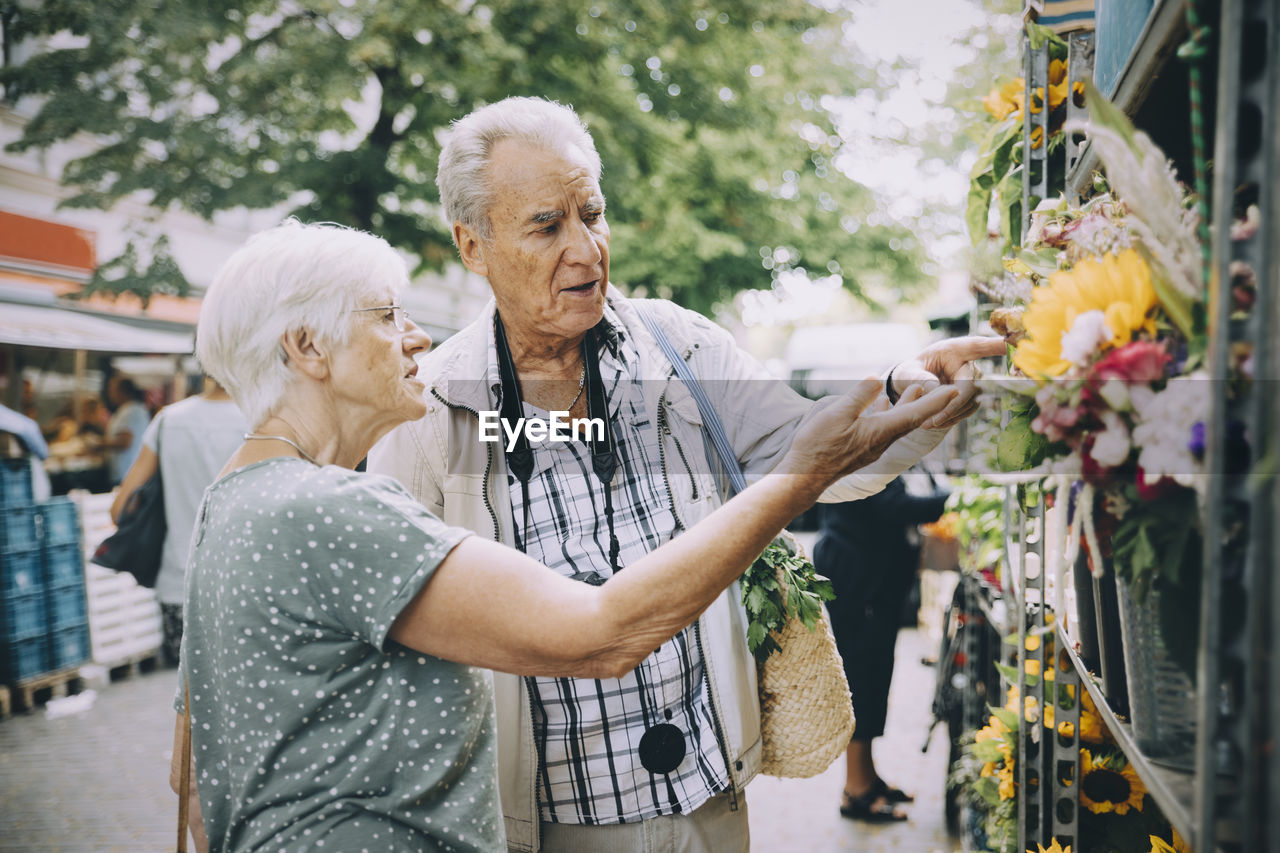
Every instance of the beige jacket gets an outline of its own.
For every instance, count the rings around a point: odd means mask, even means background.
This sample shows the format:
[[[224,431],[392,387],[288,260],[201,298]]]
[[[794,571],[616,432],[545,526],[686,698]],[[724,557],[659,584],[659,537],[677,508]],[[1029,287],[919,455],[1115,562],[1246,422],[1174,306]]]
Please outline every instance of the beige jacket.
[[[446,521],[513,546],[513,529],[505,459],[499,445],[478,440],[478,412],[495,406],[485,381],[495,307],[492,300],[478,319],[422,359],[420,370],[427,384],[428,406],[426,417],[393,430],[369,455],[368,470],[397,477],[430,511]],[[781,460],[812,403],[773,378],[720,327],[703,317],[667,301],[646,300],[648,308],[699,379],[717,411],[749,481],[761,478]],[[637,344],[646,407],[663,432],[660,457],[674,513],[686,530],[723,503],[722,490],[704,451],[700,414],[692,396],[678,379],[635,310],[637,302],[614,295],[609,304]],[[746,619],[736,583],[697,620],[695,636],[704,660],[713,714],[735,791],[742,789],[759,770],[761,747],[755,664],[745,644]],[[500,794],[510,850],[538,850],[537,757],[528,692],[519,676],[495,673]],[[840,481],[822,496],[828,502],[854,500],[873,494],[935,447],[946,431],[918,430],[895,443],[877,462]]]

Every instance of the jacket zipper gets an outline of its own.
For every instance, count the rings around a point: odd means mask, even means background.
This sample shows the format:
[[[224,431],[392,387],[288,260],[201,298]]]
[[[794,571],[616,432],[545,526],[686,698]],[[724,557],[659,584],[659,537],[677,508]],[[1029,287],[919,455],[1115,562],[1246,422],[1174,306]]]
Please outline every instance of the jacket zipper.
[[[482,496],[484,504],[491,517],[494,535],[494,541],[501,543],[498,517],[495,509],[490,500],[488,479],[494,463],[494,457],[492,443],[486,441],[487,461],[482,481]],[[438,392],[434,386],[431,390],[433,396],[443,404],[452,409],[460,409],[479,419],[479,414],[474,409],[458,404],[456,405],[446,401]]]
[[[535,773],[533,785],[535,796],[535,807],[533,819],[536,829],[536,841],[535,850],[540,850],[542,845],[541,796],[540,786],[543,769],[543,759],[542,750],[537,747],[537,736],[535,731],[531,739],[534,743],[535,759]],[[532,729],[532,716],[534,704],[534,695],[531,677],[521,677],[524,682],[530,705],[530,720]]]
[[[725,763],[727,778],[732,810],[737,810],[736,792],[737,788],[734,778],[734,769],[730,762],[728,748],[721,724],[716,698],[712,686],[710,674],[711,664],[703,646],[701,635],[700,619],[693,622],[695,643],[703,663],[703,677],[707,692],[708,704],[711,713],[714,730],[722,758]]]
[[[666,487],[670,508],[679,528],[684,529],[684,524],[677,509],[673,491],[668,473],[665,457],[665,444],[661,435],[670,433],[666,415],[665,404],[665,390],[657,402],[657,416],[660,433],[658,443],[660,466]]]
[[[659,418],[662,431],[665,435],[670,435],[686,472],[689,476],[692,490],[691,500],[698,500],[698,492],[696,479],[678,438],[671,429],[669,422],[664,409],[661,413]]]

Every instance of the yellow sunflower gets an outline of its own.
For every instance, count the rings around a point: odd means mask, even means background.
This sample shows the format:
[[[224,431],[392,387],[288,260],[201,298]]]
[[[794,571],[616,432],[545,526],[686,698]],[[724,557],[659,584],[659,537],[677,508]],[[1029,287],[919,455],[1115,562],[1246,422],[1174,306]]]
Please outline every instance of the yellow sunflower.
[[[1025,85],[1024,78],[1018,77],[998,88],[993,88],[988,95],[983,98],[982,102],[986,111],[998,121],[1002,120],[1015,111],[1021,111]]]
[[[1037,843],[1038,853],[1071,853],[1071,846],[1061,847],[1058,841],[1055,837],[1050,846],[1046,848]],[[1028,850],[1027,853],[1037,853],[1037,851]]]
[[[1082,748],[1080,752],[1081,758],[1081,772],[1080,805],[1095,814],[1113,813],[1124,816],[1131,809],[1142,812],[1143,800],[1147,792],[1144,784],[1121,753],[1101,754],[1096,758],[1088,749]]]
[[[1100,744],[1106,740],[1107,734],[1092,698],[1087,690],[1082,690],[1082,703],[1080,719],[1080,740],[1085,743]]]
[[[1031,302],[1022,317],[1027,334],[1018,344],[1013,359],[1015,365],[1030,376],[1058,376],[1070,369],[1073,364],[1063,355],[1063,338],[1073,327],[1078,317],[1088,312],[1101,312],[1112,337],[1103,343],[1103,348],[1118,347],[1130,342],[1138,332],[1155,335],[1155,320],[1149,316],[1157,301],[1148,266],[1136,250],[1127,249],[1118,254],[1110,254],[1100,259],[1084,259],[1070,269],[1051,274],[1048,284],[1034,289]]]
[[[1055,59],[1050,63],[1049,72],[1049,103],[1051,109],[1055,109],[1066,99],[1069,84],[1067,78],[1067,63],[1061,60]]]
[[[1001,800],[1014,799],[1016,791],[1013,772],[1013,768],[1007,765],[999,769],[998,774],[999,781],[998,790],[998,794]]]

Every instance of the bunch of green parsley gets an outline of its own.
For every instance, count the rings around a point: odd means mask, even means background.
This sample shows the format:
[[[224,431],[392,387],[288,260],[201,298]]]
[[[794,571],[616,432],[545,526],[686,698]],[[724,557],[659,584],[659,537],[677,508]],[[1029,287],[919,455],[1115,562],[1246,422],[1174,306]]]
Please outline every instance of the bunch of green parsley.
[[[741,578],[742,598],[749,620],[747,635],[748,647],[762,665],[772,653],[780,650],[774,632],[780,632],[790,619],[799,618],[810,631],[814,630],[820,617],[822,602],[834,600],[835,594],[829,580],[817,574],[812,563],[800,551],[792,536],[785,532],[769,545]]]

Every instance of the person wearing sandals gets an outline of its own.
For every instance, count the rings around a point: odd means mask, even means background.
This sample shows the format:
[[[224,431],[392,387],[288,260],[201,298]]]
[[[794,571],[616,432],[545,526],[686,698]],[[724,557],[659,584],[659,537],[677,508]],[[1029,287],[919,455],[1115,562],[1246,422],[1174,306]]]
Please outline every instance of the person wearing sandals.
[[[870,822],[894,822],[908,818],[899,806],[914,798],[881,779],[872,756],[873,741],[884,734],[895,645],[905,600],[919,563],[919,548],[915,525],[935,520],[942,514],[948,493],[939,490],[923,496],[910,493],[902,477],[894,479],[882,492],[860,501],[819,506],[820,536],[814,550],[815,569],[831,580],[837,598],[828,604],[834,637],[843,660],[858,725],[846,752],[846,775],[840,811],[843,816]]]
[[[203,497],[191,539],[171,781],[175,791],[191,780],[198,848],[227,853],[271,850],[502,851],[507,845],[499,808],[493,672],[602,679],[622,676],[704,611],[794,516],[811,504],[834,479],[864,466],[957,398],[953,388],[917,389],[897,407],[865,412],[879,392],[879,381],[867,380],[811,417],[775,471],[711,513],[680,538],[633,562],[605,587],[575,583],[515,550],[439,520],[392,478],[353,470],[386,431],[423,415],[428,407],[416,362],[431,342],[400,305],[409,280],[403,259],[382,239],[344,227],[289,223],[256,236],[223,266],[204,296],[196,350],[203,368],[226,388],[252,428]]]
[[[452,523],[521,549],[567,578],[607,587],[722,503],[724,484],[704,451],[703,422],[689,385],[674,379],[669,349],[686,363],[724,425],[728,445],[751,483],[773,470],[819,405],[792,392],[707,318],[665,300],[626,298],[610,285],[610,231],[599,181],[602,163],[590,134],[572,108],[537,98],[514,97],[485,106],[455,123],[440,155],[436,183],[463,264],[490,283],[494,298],[474,321],[422,360],[428,395],[426,417],[393,431],[370,454],[369,469],[396,477],[433,512]],[[618,678],[496,678],[501,792],[509,849],[521,851],[678,849],[719,853],[750,848],[744,787],[760,769],[762,751],[755,662],[747,646],[738,590],[727,590],[693,623]],[[890,448],[880,460],[833,485],[822,500],[853,500],[874,493],[939,443],[948,428],[975,409],[969,361],[1005,351],[999,339],[972,338],[943,342],[894,369],[887,382],[896,395],[911,386],[956,383],[965,388],[946,411]],[[478,433],[497,410],[506,418],[549,418],[554,411],[599,422],[608,437],[600,442],[483,442]]]

